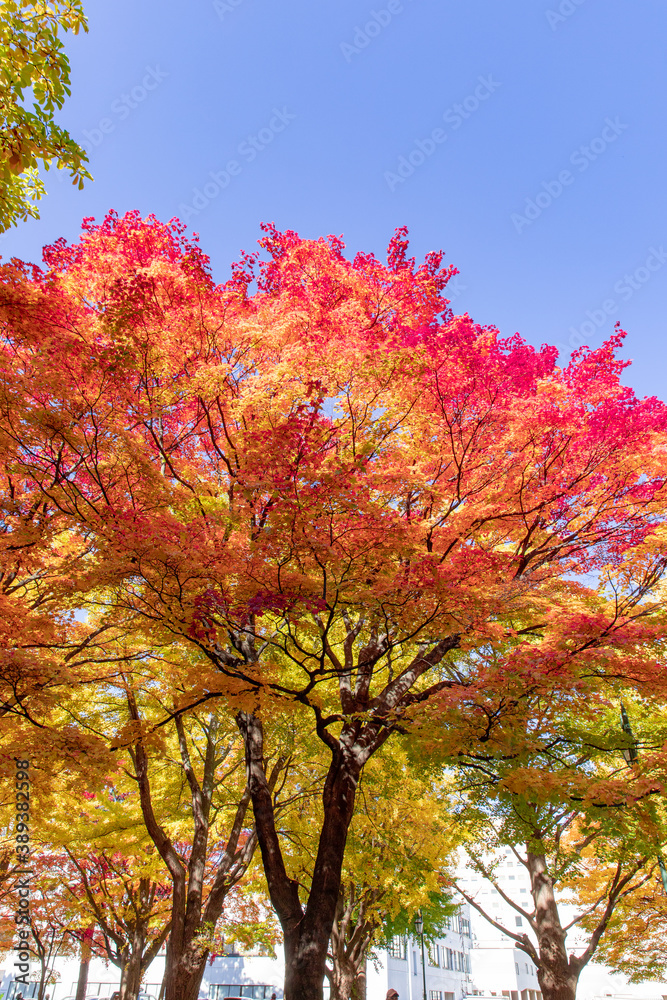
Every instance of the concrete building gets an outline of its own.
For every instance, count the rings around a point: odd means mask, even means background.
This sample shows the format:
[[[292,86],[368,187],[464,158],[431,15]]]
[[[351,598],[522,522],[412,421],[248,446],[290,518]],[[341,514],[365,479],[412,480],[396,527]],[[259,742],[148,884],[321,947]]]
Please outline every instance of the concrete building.
[[[475,992],[488,996],[506,997],[510,1000],[542,1000],[535,966],[525,953],[518,948],[510,937],[500,931],[471,908],[471,924],[473,945],[472,960],[472,975]],[[503,899],[499,892],[469,866],[465,866],[460,877],[461,886],[472,897],[495,919],[509,929],[520,933],[528,930],[527,922]],[[528,911],[532,908],[529,877],[524,866],[519,863],[510,851],[502,853],[497,869],[497,880],[503,891]]]
[[[471,963],[471,929],[469,907],[464,903],[457,914],[449,919],[449,925],[444,936],[430,946],[424,945],[424,966],[422,966],[421,941],[412,937],[402,937],[394,939],[389,949],[380,951],[374,961],[369,961],[367,972],[367,1000],[384,1000],[387,990],[392,987],[397,990],[401,1000],[423,1000],[425,978],[426,1000],[459,1000],[472,992]]]

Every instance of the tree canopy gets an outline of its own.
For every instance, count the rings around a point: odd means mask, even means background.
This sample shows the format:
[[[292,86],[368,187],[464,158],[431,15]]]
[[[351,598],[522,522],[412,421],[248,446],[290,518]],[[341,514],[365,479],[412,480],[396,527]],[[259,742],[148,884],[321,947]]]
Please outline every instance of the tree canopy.
[[[640,558],[664,517],[663,459],[667,410],[657,399],[639,399],[622,383],[621,330],[596,351],[580,350],[561,368],[554,347],[535,348],[451,312],[445,290],[452,273],[436,252],[417,265],[401,229],[389,244],[386,264],[363,252],[349,262],[340,239],[306,240],[266,225],[261,257],[247,254],[221,286],[213,283],[207,258],[179,223],[111,214],[99,225],[87,219],[79,243],[58,242],[45,250],[43,269],[13,261],[0,272],[2,445],[9,496],[26,494],[58,529],[45,537],[60,568],[54,599],[80,615],[62,614],[61,631],[45,641],[46,688],[30,683],[32,636],[13,655],[15,704],[49,712],[43,691],[60,682],[65,663],[89,684],[117,684],[145,656],[161,661],[163,698],[150,726],[157,730],[209,701],[234,717],[243,740],[249,794],[269,892],[285,937],[288,1000],[320,998],[327,946],[339,904],[346,843],[363,768],[387,742],[426,725],[453,745],[471,736],[461,720],[472,719],[476,739],[484,739],[485,698],[497,695],[497,712],[528,695],[591,697],[614,679],[665,691],[653,620],[641,603],[662,565],[659,552]],[[326,751],[321,817],[310,884],[301,886],[290,874],[271,784],[271,755],[276,754],[276,718],[290,704],[299,709]],[[33,580],[25,577],[9,598],[22,614]],[[135,718],[133,733],[142,748],[152,736]],[[7,521],[7,549],[23,521]]]
[[[86,153],[55,120],[55,115],[70,94],[70,64],[64,50],[61,34],[68,31],[76,33],[87,28],[81,0],[3,0],[0,4],[0,158],[0,232],[31,216],[40,217],[36,205],[45,191],[38,170],[40,163],[47,168],[55,160],[59,169],[68,169],[73,180],[80,188],[90,175],[85,167]]]

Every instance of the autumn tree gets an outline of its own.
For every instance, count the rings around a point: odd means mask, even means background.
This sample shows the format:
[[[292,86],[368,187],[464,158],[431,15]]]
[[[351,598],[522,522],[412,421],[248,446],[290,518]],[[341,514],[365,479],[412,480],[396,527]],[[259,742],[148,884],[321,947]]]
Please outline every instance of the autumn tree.
[[[75,184],[82,188],[84,178],[91,178],[85,167],[86,153],[55,120],[55,112],[61,109],[70,93],[70,64],[63,47],[62,34],[68,31],[76,34],[87,26],[80,0],[58,0],[48,3],[43,0],[2,0],[0,7],[0,30],[2,87],[0,93],[0,232],[29,217],[39,218],[36,205],[45,191],[38,172],[40,163],[47,168],[55,160],[59,169],[68,169]],[[32,97],[32,107],[26,106],[27,91]]]
[[[57,982],[56,961],[60,958],[74,955],[77,949],[77,916],[67,904],[66,894],[53,865],[53,858],[50,853],[37,850],[31,859],[30,906],[29,937],[26,941],[31,955],[31,982],[37,984],[37,1000],[44,1000],[47,992],[53,993],[52,987]],[[14,920],[16,900],[0,899],[0,952],[9,953],[16,942],[15,936],[17,928]]]
[[[424,924],[427,937],[437,929],[442,931],[446,918],[456,910],[449,891],[448,869],[455,865],[459,843],[460,830],[450,803],[446,784],[441,780],[437,782],[411,768],[401,744],[392,744],[370,762],[365,771],[359,795],[360,801],[348,835],[338,906],[330,939],[327,973],[332,1000],[364,1000],[366,993],[366,966],[368,958],[394,934],[405,932],[419,911],[427,915]]]
[[[546,649],[585,620],[593,645],[607,626],[579,608],[580,575],[601,573],[649,535],[663,511],[660,455],[667,412],[656,400],[639,400],[621,383],[620,332],[596,351],[577,351],[567,369],[557,368],[555,348],[536,349],[450,312],[444,292],[453,269],[443,269],[441,254],[429,254],[421,266],[409,259],[403,231],[391,241],[386,266],[367,253],[347,261],[339,239],[307,241],[267,226],[262,264],[247,256],[223,286],[213,284],[205,257],[178,224],[111,215],[99,226],[87,221],[79,244],[58,243],[44,252],[44,271],[10,264],[2,272],[3,363],[0,402],[11,465],[31,482],[91,545],[86,563],[70,580],[81,603],[104,591],[107,622],[157,642],[189,645],[192,659],[180,678],[180,706],[165,706],[165,717],[217,697],[234,709],[245,749],[248,786],[268,887],[285,939],[287,1000],[320,1000],[329,940],[339,902],[346,841],[362,771],[376,752],[434,705],[463,706],[499,677],[476,652],[512,634],[529,669],[537,626]],[[316,856],[309,890],[289,876],[272,793],[267,750],[274,703],[302,706],[329,756]],[[569,687],[577,667],[565,656],[553,660],[554,675]],[[655,661],[638,658],[632,667],[646,679],[656,675]]]
[[[70,846],[53,861],[68,899],[68,910],[77,914],[80,927],[96,926],[95,953],[114,964],[120,971],[120,1000],[136,1000],[148,968],[160,950],[169,932],[171,911],[171,893],[157,856],[125,855],[119,851],[109,852],[96,850],[90,847],[84,854],[79,844],[77,851]]]
[[[629,774],[623,751],[628,746],[620,727],[601,701],[595,704],[571,691],[557,706],[542,694],[532,705],[506,710],[487,727],[487,739],[461,755],[466,793],[461,806],[461,823],[471,836],[465,848],[472,865],[530,931],[519,930],[488,907],[488,896],[472,893],[463,881],[456,882],[458,891],[484,918],[516,943],[534,962],[544,1000],[574,1000],[579,976],[601,945],[618,909],[634,909],[653,884],[658,870],[658,849],[666,824],[653,800],[665,785],[663,745],[641,773]],[[509,845],[516,864],[525,868],[530,880],[531,905],[511,891],[498,869],[502,846]]]
[[[160,870],[135,884],[130,903],[142,907],[142,921],[128,917],[126,935],[134,926],[135,936],[128,948],[124,984],[127,1000],[135,1000],[143,969],[166,936],[165,996],[186,1000],[197,997],[210,946],[228,893],[241,881],[252,860],[257,842],[245,774],[242,743],[234,725],[213,710],[180,715],[170,700],[172,720],[154,732],[154,721],[165,722],[156,674],[136,664],[133,674],[121,674],[117,680],[125,689],[122,699],[115,694],[86,706],[75,716],[78,726],[93,728],[116,746],[118,773],[113,785],[112,801],[101,802],[99,795],[87,810],[87,820],[82,824],[89,840],[92,826],[96,827],[96,842],[110,850],[121,831],[126,855],[129,838],[161,858]],[[167,886],[167,906],[160,925],[148,936],[159,885]],[[275,760],[273,785],[283,776],[283,760]]]

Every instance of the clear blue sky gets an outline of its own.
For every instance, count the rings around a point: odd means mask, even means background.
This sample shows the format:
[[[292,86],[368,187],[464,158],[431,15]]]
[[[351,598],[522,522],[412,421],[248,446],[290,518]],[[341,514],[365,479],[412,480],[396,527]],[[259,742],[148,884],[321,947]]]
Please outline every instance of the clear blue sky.
[[[87,0],[90,32],[67,43],[73,68],[72,96],[59,119],[78,141],[88,143],[94,180],[80,193],[50,172],[40,222],[25,223],[0,240],[1,255],[39,261],[42,246],[61,236],[76,239],[83,216],[101,218],[109,208],[185,217],[212,259],[215,278],[222,281],[241,249],[254,250],[261,220],[311,236],[342,234],[351,254],[361,248],[382,255],[395,227],[408,225],[416,255],[441,247],[461,273],[453,288],[455,309],[510,335],[517,331],[534,343],[559,343],[563,351],[583,341],[597,347],[619,319],[628,332],[626,354],[635,360],[627,379],[641,393],[665,396],[667,276],[667,188],[665,164],[667,4],[660,0],[221,0]]]

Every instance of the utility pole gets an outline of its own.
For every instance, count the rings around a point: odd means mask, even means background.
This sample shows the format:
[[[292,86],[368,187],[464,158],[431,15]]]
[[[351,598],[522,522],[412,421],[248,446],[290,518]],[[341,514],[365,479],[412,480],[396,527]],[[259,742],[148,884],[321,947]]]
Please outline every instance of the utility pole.
[[[623,703],[621,703],[621,726],[623,730],[628,736],[630,740],[629,746],[623,750],[623,754],[629,766],[635,765],[638,761],[637,746],[626,709]],[[665,895],[667,895],[667,868],[665,865],[660,847],[658,847],[658,853],[657,858]]]
[[[421,939],[422,974],[423,982],[423,1000],[427,1000],[426,985],[425,960],[424,945],[424,930],[423,917],[420,909],[415,920],[415,928]]]

